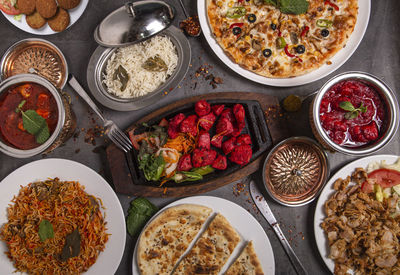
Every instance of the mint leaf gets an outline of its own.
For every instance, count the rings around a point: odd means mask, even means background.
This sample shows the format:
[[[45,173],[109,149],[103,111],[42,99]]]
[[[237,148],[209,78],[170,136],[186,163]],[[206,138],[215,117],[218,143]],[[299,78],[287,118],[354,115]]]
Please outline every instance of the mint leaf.
[[[351,111],[353,112],[348,112],[343,116],[348,120],[350,120],[356,118],[359,114],[359,112],[357,111]]]
[[[48,129],[47,125],[46,123],[46,127],[42,127],[36,135],[36,141],[38,144],[42,144],[47,141],[47,140],[50,136],[49,127]]]
[[[35,135],[37,143],[42,144],[50,137],[50,134],[48,126],[46,120],[41,116],[34,110],[28,110],[24,112],[21,108],[25,104],[25,100],[18,105],[18,106],[16,110],[16,113],[21,112],[23,120],[23,126],[25,130],[29,133],[33,135]]]
[[[40,223],[39,225],[39,229],[38,233],[41,241],[43,242],[47,239],[53,238],[54,236],[54,232],[52,224],[47,220],[43,219]]]
[[[339,107],[344,110],[347,111],[354,111],[355,109],[351,102],[347,101],[343,101],[339,103]]]
[[[22,115],[23,119],[23,123],[24,129],[25,129],[31,134],[36,135],[45,125],[47,126],[46,122],[44,118],[37,114],[35,110],[29,110],[25,111],[25,112],[21,110]]]
[[[25,100],[21,101],[21,102],[17,107],[15,110],[16,113],[19,113],[20,111],[20,110],[26,102],[26,100]]]
[[[278,0],[279,7],[281,12],[283,13],[290,14],[302,14],[307,12],[309,5],[308,1],[304,0]]]
[[[367,106],[363,106],[363,105],[362,101],[361,104],[359,108],[358,108],[361,112],[365,113],[367,110]]]
[[[277,6],[277,0],[264,0],[264,3],[267,4],[275,6]]]

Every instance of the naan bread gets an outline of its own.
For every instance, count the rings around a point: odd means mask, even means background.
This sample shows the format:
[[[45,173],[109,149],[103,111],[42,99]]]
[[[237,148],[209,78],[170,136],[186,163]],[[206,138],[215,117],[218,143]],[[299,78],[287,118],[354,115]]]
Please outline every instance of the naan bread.
[[[241,254],[229,268],[225,274],[226,275],[264,275],[260,262],[255,252],[252,241],[250,241],[243,250]]]
[[[232,253],[234,249],[240,241],[240,237],[224,216],[218,213],[206,230],[198,240],[190,252],[181,261],[173,274],[188,274],[192,275],[197,274],[218,274]]]
[[[184,253],[191,242],[197,234],[208,217],[213,212],[210,208],[203,206],[191,204],[184,204],[169,208],[159,215],[145,228],[140,237],[138,245],[137,258],[138,266],[141,274],[146,275],[146,274],[153,275],[170,274],[180,257]]]

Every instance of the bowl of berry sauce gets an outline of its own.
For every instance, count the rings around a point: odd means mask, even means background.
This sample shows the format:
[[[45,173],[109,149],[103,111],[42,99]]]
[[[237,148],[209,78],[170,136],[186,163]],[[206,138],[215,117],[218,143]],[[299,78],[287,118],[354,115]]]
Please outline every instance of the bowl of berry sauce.
[[[338,75],[329,80],[320,90],[313,100],[310,111],[311,125],[314,134],[323,146],[330,150],[352,155],[368,155],[382,148],[394,137],[399,125],[399,106],[395,95],[387,85],[381,80],[370,74],[362,72],[347,72]]]

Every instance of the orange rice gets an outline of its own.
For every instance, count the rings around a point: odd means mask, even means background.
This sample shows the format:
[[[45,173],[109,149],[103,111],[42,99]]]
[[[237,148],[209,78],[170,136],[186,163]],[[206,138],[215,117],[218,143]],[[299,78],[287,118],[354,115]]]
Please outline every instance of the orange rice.
[[[77,274],[87,271],[95,262],[100,252],[104,249],[110,235],[106,233],[106,224],[100,210],[101,201],[87,194],[79,183],[73,181],[61,182],[57,177],[43,182],[31,183],[25,187],[21,186],[18,196],[14,197],[7,210],[8,214],[8,222],[2,226],[0,233],[0,239],[6,242],[8,247],[7,256],[12,260],[17,271],[33,274]],[[65,243],[65,237],[77,228],[81,238],[79,255],[64,261],[60,261],[60,255]],[[48,239],[42,242],[39,237],[38,230],[40,222],[44,219],[50,221],[54,231],[54,238]],[[47,189],[38,190],[38,185],[47,187],[49,191],[46,196],[40,193]]]

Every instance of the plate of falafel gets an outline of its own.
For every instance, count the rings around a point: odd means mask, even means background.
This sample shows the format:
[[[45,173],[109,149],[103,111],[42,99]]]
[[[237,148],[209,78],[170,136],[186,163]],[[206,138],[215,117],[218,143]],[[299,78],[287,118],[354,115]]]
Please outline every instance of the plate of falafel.
[[[66,29],[72,25],[78,20],[85,10],[89,0],[5,0],[15,7],[15,12],[12,14],[8,14],[2,10],[3,15],[14,25],[20,29],[29,33],[40,35],[48,35],[64,31]]]

